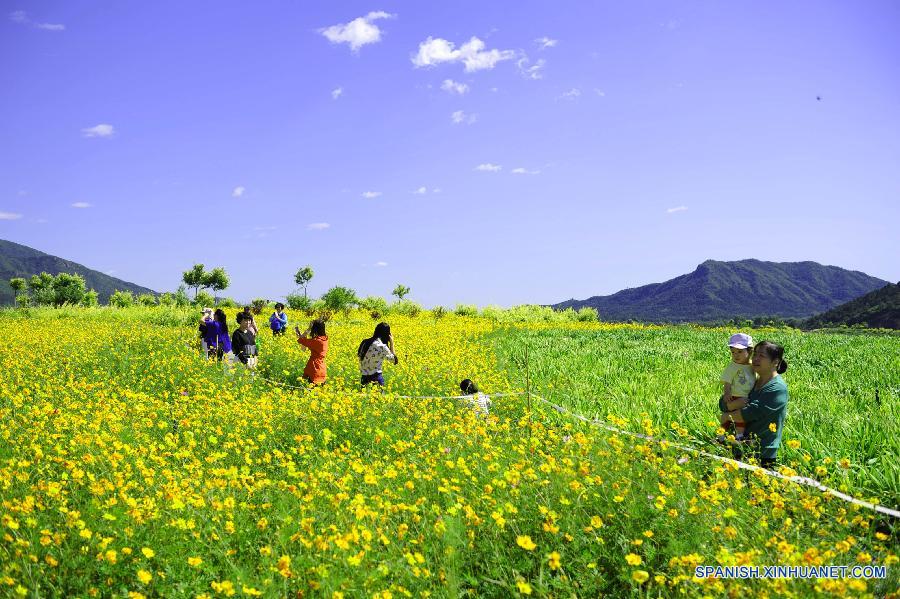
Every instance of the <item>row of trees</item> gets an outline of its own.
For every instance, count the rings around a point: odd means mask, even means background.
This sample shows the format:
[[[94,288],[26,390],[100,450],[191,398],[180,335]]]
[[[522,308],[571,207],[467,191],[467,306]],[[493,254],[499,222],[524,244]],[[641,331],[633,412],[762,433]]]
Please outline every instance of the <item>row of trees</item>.
[[[98,305],[98,294],[94,289],[87,290],[85,279],[78,274],[60,273],[55,276],[45,272],[27,278],[15,277],[8,281],[15,294],[17,305],[24,307],[31,305],[40,306],[44,305],[59,306],[66,304],[91,306]]]

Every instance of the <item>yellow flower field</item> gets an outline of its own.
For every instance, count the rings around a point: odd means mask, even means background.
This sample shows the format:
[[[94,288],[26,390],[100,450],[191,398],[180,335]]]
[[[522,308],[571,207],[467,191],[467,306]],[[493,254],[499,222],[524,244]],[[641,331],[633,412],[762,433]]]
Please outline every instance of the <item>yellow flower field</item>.
[[[99,309],[0,314],[12,350],[0,353],[0,596],[230,597],[581,596],[882,596],[897,589],[897,544],[874,515],[804,488],[685,455],[678,450],[613,435],[528,404],[523,396],[496,397],[488,417],[481,418],[461,400],[402,396],[457,395],[459,380],[471,377],[486,393],[520,391],[497,362],[487,334],[496,330],[487,320],[461,317],[390,319],[401,363],[385,366],[386,390],[359,389],[355,348],[377,323],[358,315],[329,322],[329,382],[321,388],[296,390],[307,355],[290,334],[275,339],[261,329],[259,370],[256,376],[199,358],[191,317],[161,309],[118,311]],[[694,578],[697,565],[887,565],[887,580],[726,580]],[[305,319],[291,313],[292,325]]]

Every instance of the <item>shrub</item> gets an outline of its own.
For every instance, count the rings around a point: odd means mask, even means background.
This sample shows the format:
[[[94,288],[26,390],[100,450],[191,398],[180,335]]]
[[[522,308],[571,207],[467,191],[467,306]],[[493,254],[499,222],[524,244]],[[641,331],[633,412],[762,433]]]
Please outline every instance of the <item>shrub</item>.
[[[599,321],[599,316],[597,310],[593,308],[589,307],[584,307],[579,309],[577,313],[577,320],[580,322],[595,322]]]
[[[138,296],[137,299],[138,304],[145,306],[157,306],[157,301],[156,297],[152,294],[148,293],[143,293]]]
[[[264,309],[268,306],[268,300],[261,298],[254,298],[251,303],[251,311],[254,315],[258,315],[262,313]]]
[[[478,316],[478,311],[477,306],[473,305],[457,304],[454,311],[456,315],[463,316]]]
[[[421,313],[422,309],[421,305],[411,300],[400,300],[390,307],[390,313],[410,317],[416,317]]]
[[[183,285],[178,287],[173,297],[174,297],[175,305],[179,307],[186,307],[191,305],[191,301],[186,291],[186,289]]]
[[[294,293],[286,295],[286,302],[288,307],[292,310],[296,310],[309,311],[312,305],[312,301],[307,296],[299,294]]]
[[[355,292],[350,288],[339,286],[335,286],[325,293],[321,299],[325,304],[325,308],[334,312],[340,311],[347,312],[359,303]]]
[[[358,305],[361,309],[372,312],[386,313],[388,310],[388,304],[386,300],[379,296],[368,296],[358,301]]]
[[[174,294],[170,292],[163,292],[159,297],[159,305],[161,306],[170,307],[175,306],[176,302]]]
[[[480,313],[481,316],[498,322],[503,321],[505,318],[504,309],[494,305],[490,305],[483,308]]]
[[[122,291],[116,290],[109,298],[109,305],[118,308],[126,308],[132,306],[135,302],[133,293],[130,291]]]
[[[193,301],[193,305],[202,307],[211,306],[215,304],[215,298],[210,294],[204,291],[199,291],[195,296]]]
[[[219,298],[217,305],[223,308],[233,308],[238,306],[237,302],[231,298]]]
[[[81,301],[81,305],[85,307],[95,307],[99,305],[98,294],[93,288],[84,294]]]
[[[447,314],[447,310],[442,306],[435,306],[431,311],[432,315],[435,319],[439,319],[443,317]]]

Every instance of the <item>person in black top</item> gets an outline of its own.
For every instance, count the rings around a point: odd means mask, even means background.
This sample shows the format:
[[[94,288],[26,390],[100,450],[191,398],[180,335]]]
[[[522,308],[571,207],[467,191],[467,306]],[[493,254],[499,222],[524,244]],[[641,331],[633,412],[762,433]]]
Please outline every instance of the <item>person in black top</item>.
[[[256,336],[250,328],[251,320],[244,313],[239,313],[237,317],[240,328],[234,331],[232,338],[232,350],[238,359],[249,368],[255,368],[257,359]]]

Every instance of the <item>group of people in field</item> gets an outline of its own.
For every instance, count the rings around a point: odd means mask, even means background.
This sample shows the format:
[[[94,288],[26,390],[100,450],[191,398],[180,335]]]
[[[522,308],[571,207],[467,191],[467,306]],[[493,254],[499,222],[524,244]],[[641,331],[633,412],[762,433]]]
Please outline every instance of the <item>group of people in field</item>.
[[[744,447],[752,443],[757,449],[753,452],[763,467],[773,467],[777,461],[788,400],[788,388],[781,376],[787,369],[783,346],[770,341],[755,342],[748,333],[734,333],[727,342],[732,359],[721,374],[723,392],[719,401],[720,423],[727,433],[718,437],[718,441],[731,443],[735,456],[740,458]],[[256,339],[259,332],[249,306],[244,308],[236,317],[238,327],[230,335],[225,312],[221,309],[203,308],[199,327],[202,355],[230,363],[239,362],[251,370],[256,367],[258,356]],[[383,366],[385,361],[399,363],[390,326],[383,322],[377,325],[372,336],[362,340],[357,349],[361,385],[385,385]],[[304,331],[294,327],[298,343],[310,352],[303,374],[304,380],[311,385],[322,385],[327,379],[328,338],[324,319],[314,319]],[[464,395],[472,397],[471,405],[480,415],[487,415],[490,401],[471,380],[465,379],[459,385]],[[274,337],[284,335],[288,328],[288,318],[281,303],[277,303],[268,323]]]
[[[258,358],[257,337],[259,333],[254,317],[249,307],[245,307],[236,317],[238,328],[229,334],[227,317],[223,309],[203,308],[199,328],[201,339],[201,354],[209,358],[230,363],[239,362],[251,370],[256,367]],[[384,386],[383,365],[387,360],[397,365],[399,360],[395,352],[390,326],[386,323],[381,323],[376,326],[373,336],[362,340],[357,351],[360,367],[362,385],[375,384]],[[303,332],[296,326],[297,343],[309,351],[310,355],[303,372],[304,381],[312,385],[322,385],[327,378],[328,339],[325,320],[315,318]],[[284,335],[288,328],[288,318],[281,303],[277,303],[268,321],[274,338]]]
[[[758,448],[753,451],[761,466],[771,469],[777,462],[777,456],[781,441],[788,399],[788,388],[781,375],[788,369],[782,345],[768,341],[761,341],[755,344],[751,336],[745,333],[734,333],[729,339],[728,345],[732,360],[725,368],[720,378],[723,385],[723,393],[718,403],[721,414],[720,423],[728,435],[720,435],[717,440],[732,443],[734,454],[740,459],[743,448],[750,444]]]

